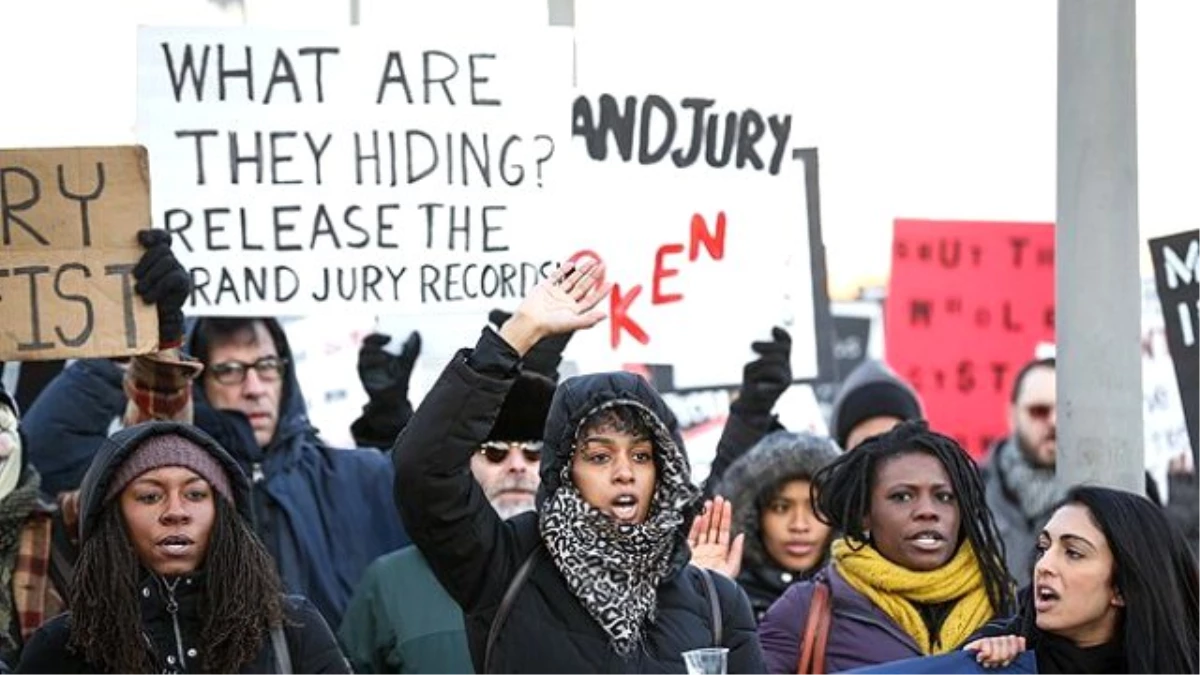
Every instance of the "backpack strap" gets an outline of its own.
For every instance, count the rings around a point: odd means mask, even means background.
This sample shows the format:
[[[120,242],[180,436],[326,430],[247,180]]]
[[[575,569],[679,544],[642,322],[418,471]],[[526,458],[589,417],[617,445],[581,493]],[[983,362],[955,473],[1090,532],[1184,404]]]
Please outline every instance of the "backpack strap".
[[[723,621],[720,600],[710,569],[696,566],[701,573],[704,592],[709,603],[713,636],[713,647],[720,647],[723,643]]]
[[[801,639],[801,651],[797,669],[797,674],[825,674],[825,662],[826,650],[832,617],[832,603],[830,587],[827,579],[822,575],[818,575],[813,581],[813,592],[810,602],[808,615],[805,622],[805,629]]]
[[[486,643],[484,661],[484,673],[492,673],[492,658],[493,650],[499,631],[511,610],[520,589],[528,578],[535,560],[542,547],[540,541],[520,566],[506,590],[489,629]]]
[[[270,633],[271,641],[275,658],[276,671],[274,672],[285,675],[290,675],[294,672],[291,659],[288,642],[282,626],[272,626]]]

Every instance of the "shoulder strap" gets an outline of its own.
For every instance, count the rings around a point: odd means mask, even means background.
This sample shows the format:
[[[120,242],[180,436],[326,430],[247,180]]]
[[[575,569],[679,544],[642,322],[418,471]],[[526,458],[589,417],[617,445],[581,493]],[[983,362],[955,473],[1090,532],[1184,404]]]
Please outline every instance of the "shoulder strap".
[[[52,582],[61,597],[64,607],[69,604],[70,586],[73,575],[74,562],[78,553],[67,532],[67,526],[60,509],[56,508],[51,519],[50,534],[49,567],[48,572]]]
[[[484,673],[492,673],[492,658],[493,648],[498,636],[499,631],[511,610],[520,589],[528,577],[536,558],[542,547],[540,541],[520,566],[505,592],[498,609],[489,629],[485,648],[484,667]]]
[[[285,675],[291,675],[294,671],[292,665],[288,642],[282,626],[275,626],[271,629],[270,634],[273,650],[275,656],[276,672]]]
[[[801,653],[797,668],[797,674],[820,674],[825,672],[825,655],[832,614],[832,606],[828,581],[822,576],[813,579],[813,591],[805,624],[805,630],[801,640]]]
[[[713,637],[713,647],[720,647],[723,643],[723,625],[721,605],[717,589],[710,570],[702,567],[697,567],[701,574],[705,594],[709,602]]]

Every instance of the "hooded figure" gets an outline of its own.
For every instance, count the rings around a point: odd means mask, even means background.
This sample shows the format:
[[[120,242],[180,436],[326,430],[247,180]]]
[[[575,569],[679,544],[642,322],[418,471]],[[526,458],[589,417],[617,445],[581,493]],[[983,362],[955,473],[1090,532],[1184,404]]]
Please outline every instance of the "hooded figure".
[[[316,609],[302,597],[284,596],[275,567],[252,531],[251,486],[233,458],[213,439],[191,425],[157,421],[125,428],[103,443],[84,479],[80,496],[80,551],[72,586],[71,611],[50,621],[35,634],[24,653],[17,672],[279,672],[280,664],[290,662],[297,672],[349,672],[332,633]]]
[[[831,409],[829,427],[838,446],[846,450],[851,450],[867,438],[887,431],[900,422],[923,418],[922,407],[915,391],[882,362],[868,359],[863,362],[848,375],[839,390]]]
[[[458,352],[424,400],[394,448],[398,505],[409,532],[442,583],[464,610],[472,659],[478,672],[485,672],[490,629],[496,632],[489,663],[493,672],[685,672],[681,652],[713,645],[712,607],[706,595],[704,573],[690,565],[686,536],[699,504],[676,419],[657,392],[644,379],[629,373],[608,373],[570,378],[558,386],[546,424],[537,511],[501,521],[466,468],[470,457],[488,436],[516,374],[522,351],[488,327],[474,349]],[[748,602],[732,581],[713,574],[724,628],[722,646],[729,648],[728,672],[763,672],[764,666]],[[510,587],[515,590],[502,623],[492,624]],[[528,573],[521,585],[512,584],[524,564]],[[608,495],[597,508],[597,494]],[[612,480],[598,478],[614,471]]]
[[[727,469],[717,492],[733,504],[733,535],[745,533],[742,568],[737,581],[749,596],[756,618],[760,619],[773,602],[791,585],[807,579],[826,563],[831,532],[827,526],[816,519],[809,495],[809,484],[817,471],[837,458],[841,452],[830,440],[814,435],[782,431],[769,434]],[[782,520],[778,529],[768,524],[768,517]]]
[[[208,372],[193,385],[195,424],[219,440],[252,479],[257,531],[275,560],[287,591],[307,596],[320,610],[330,625],[339,625],[345,608],[366,567],[378,556],[410,543],[394,510],[392,495],[392,467],[387,457],[374,450],[332,448],[321,441],[310,421],[296,374],[294,360],[282,327],[274,318],[260,319],[284,364],[282,391],[274,433],[266,444],[259,444],[245,414],[230,410],[217,410],[207,396],[204,381],[211,373],[212,345],[204,325],[217,319],[200,319],[189,337],[189,351],[208,366]]]

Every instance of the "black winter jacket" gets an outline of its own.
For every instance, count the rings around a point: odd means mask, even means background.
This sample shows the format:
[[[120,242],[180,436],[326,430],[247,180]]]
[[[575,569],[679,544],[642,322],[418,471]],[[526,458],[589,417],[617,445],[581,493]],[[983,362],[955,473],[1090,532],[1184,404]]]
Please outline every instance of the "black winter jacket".
[[[155,575],[147,575],[141,585],[144,633],[152,649],[155,665],[164,673],[201,673],[203,656],[197,640],[202,626],[199,612],[200,592],[205,582],[203,575],[181,578],[173,593],[169,593]],[[285,623],[284,630],[293,673],[347,673],[351,672],[330,630],[321,615],[311,603],[299,596],[287,596],[284,603]],[[70,632],[69,613],[54,618],[35,633],[26,647],[16,673],[103,673],[99,667],[86,662],[82,656],[68,647]],[[270,640],[266,640],[257,658],[239,672],[245,673],[278,673],[277,661]],[[177,605],[174,615],[169,611],[172,595]],[[180,639],[176,639],[176,618]]]
[[[483,673],[486,639],[491,623],[517,569],[541,543],[537,515],[530,512],[503,522],[493,510],[469,470],[470,457],[485,440],[517,372],[518,354],[493,331],[487,328],[474,350],[462,350],[452,359],[400,437],[392,453],[396,466],[396,498],[406,529],[448,592],[464,609],[469,646],[477,670]],[[711,614],[699,570],[687,564],[690,554],[685,541],[690,519],[681,526],[671,570],[658,587],[657,620],[646,628],[643,649],[626,660],[610,649],[608,636],[570,590],[562,574],[544,549],[538,552],[530,574],[498,634],[492,668],[500,672],[686,672],[681,652],[712,645]],[[574,450],[568,440],[582,417],[602,402],[620,398],[641,401],[663,421],[681,448],[682,443],[674,416],[644,380],[626,372],[567,380],[559,385],[546,426],[538,506],[559,483],[560,472]],[[733,581],[715,574],[724,624],[724,646],[729,648],[728,672],[766,672],[748,601]]]
[[[138,588],[143,634],[155,664],[163,672],[202,672],[203,654],[199,638],[204,618],[202,611],[205,586],[221,580],[207,578],[203,571],[167,579],[143,569]],[[156,435],[175,434],[193,441],[221,464],[229,478],[238,515],[248,523],[253,523],[250,482],[231,455],[208,435],[191,425],[172,422],[153,422],[125,428],[104,441],[83,480],[80,497],[80,540],[87,541],[105,507],[108,488],[113,476],[124,460],[146,440]],[[293,672],[310,673],[351,672],[330,629],[313,604],[298,596],[288,596],[284,598],[285,632]],[[68,647],[70,635],[70,612],[59,616],[40,627],[25,647],[16,672],[94,673],[103,671]],[[259,656],[242,671],[250,673],[277,673],[275,654],[269,639],[264,639]]]

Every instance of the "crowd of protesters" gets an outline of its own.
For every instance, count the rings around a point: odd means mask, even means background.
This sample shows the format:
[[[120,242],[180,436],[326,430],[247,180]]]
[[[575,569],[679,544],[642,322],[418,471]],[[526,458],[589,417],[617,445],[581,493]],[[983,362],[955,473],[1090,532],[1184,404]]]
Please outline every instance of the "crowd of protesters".
[[[1062,485],[1057,474],[1055,361],[1031,360],[1014,380],[1008,417],[1012,431],[979,466],[956,441],[927,424],[917,392],[883,364],[869,360],[846,378],[832,409],[829,437],[784,429],[773,409],[792,382],[789,333],[775,327],[745,369],[706,480],[695,480],[677,417],[647,379],[626,371],[559,377],[562,355],[572,335],[606,319],[597,308],[608,292],[602,262],[563,263],[510,313],[494,311],[473,346],[462,346],[415,409],[407,391],[422,340],[413,332],[396,354],[384,349],[391,337],[374,334],[363,343],[358,374],[370,400],[351,428],[359,448],[330,448],[310,424],[284,325],[271,317],[183,319],[190,283],[166,232],[145,230],[134,291],[158,311],[159,351],[125,360],[76,360],[47,383],[24,413],[6,392],[0,400],[0,655],[15,672],[686,672],[685,652],[723,648],[727,672],[937,672],[936,667],[1081,672],[1198,672],[1197,495],[1193,462],[1173,464],[1165,504],[1148,476],[1147,497],[1104,487]]]

